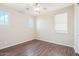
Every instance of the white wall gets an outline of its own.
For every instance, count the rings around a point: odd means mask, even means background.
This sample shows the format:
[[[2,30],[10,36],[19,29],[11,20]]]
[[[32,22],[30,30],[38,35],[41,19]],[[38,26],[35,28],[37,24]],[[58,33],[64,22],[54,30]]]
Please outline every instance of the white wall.
[[[75,4],[75,9],[74,7],[75,11],[75,29],[74,34],[75,32],[75,37],[74,44],[75,42],[74,48],[75,46],[75,52],[78,53],[79,53],[79,4]]]
[[[34,36],[34,28],[28,24],[33,24],[28,22],[30,21],[28,20],[33,20],[33,18],[29,15],[27,15],[20,13],[17,11],[13,9],[6,6],[0,4],[0,10],[2,11],[6,11],[9,15],[9,25],[8,26],[6,25],[4,26],[0,25],[0,49],[1,49],[11,46],[24,42],[28,41],[33,39],[34,38],[33,34]]]
[[[73,6],[69,6],[71,7],[67,7],[59,10],[48,12],[50,13],[46,13],[42,15],[37,18],[37,29],[38,39],[50,42],[63,45],[74,47],[74,10]],[[54,24],[55,26],[54,21],[54,16],[59,13],[64,13],[62,12],[67,12],[68,14],[68,33],[60,34],[62,33],[56,33],[55,31]]]

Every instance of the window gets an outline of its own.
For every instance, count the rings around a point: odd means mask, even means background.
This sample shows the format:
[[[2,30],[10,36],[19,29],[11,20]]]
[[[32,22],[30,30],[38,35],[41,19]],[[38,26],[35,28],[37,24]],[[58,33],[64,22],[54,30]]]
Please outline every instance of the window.
[[[29,28],[33,28],[34,23],[33,25],[33,19],[29,19],[28,22],[28,26]]]
[[[57,14],[55,17],[55,27],[56,33],[67,33],[68,32],[67,21],[67,17],[68,19],[67,14],[68,13],[64,13],[60,14]]]
[[[0,25],[7,25],[8,23],[8,14],[6,12],[2,11],[0,11]]]

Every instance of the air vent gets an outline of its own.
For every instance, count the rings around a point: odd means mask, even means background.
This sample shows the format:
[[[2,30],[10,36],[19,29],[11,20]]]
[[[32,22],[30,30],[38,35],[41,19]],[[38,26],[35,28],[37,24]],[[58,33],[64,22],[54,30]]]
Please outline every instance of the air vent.
[[[45,10],[47,10],[47,8],[42,8]]]
[[[26,8],[26,10],[29,10],[31,8]]]

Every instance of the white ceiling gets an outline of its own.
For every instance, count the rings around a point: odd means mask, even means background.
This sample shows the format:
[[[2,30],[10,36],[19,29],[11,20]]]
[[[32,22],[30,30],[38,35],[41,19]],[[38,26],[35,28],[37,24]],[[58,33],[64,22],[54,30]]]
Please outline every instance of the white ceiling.
[[[41,10],[40,14],[46,13],[47,12],[56,10],[62,8],[72,5],[72,3],[39,3],[42,8],[46,8],[46,10]],[[29,3],[4,3],[4,5],[7,5],[9,7],[16,9],[16,10],[21,12],[24,13],[28,13],[32,15],[34,15],[34,14],[31,8],[29,5]],[[30,8],[29,10],[25,9],[27,8]]]

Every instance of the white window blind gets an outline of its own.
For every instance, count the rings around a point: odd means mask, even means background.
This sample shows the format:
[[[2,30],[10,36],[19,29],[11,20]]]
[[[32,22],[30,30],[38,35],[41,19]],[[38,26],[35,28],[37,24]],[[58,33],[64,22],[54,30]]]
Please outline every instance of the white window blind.
[[[68,32],[67,21],[68,17],[67,13],[63,13],[61,14],[57,14],[55,17],[55,29],[56,33],[67,33]]]

